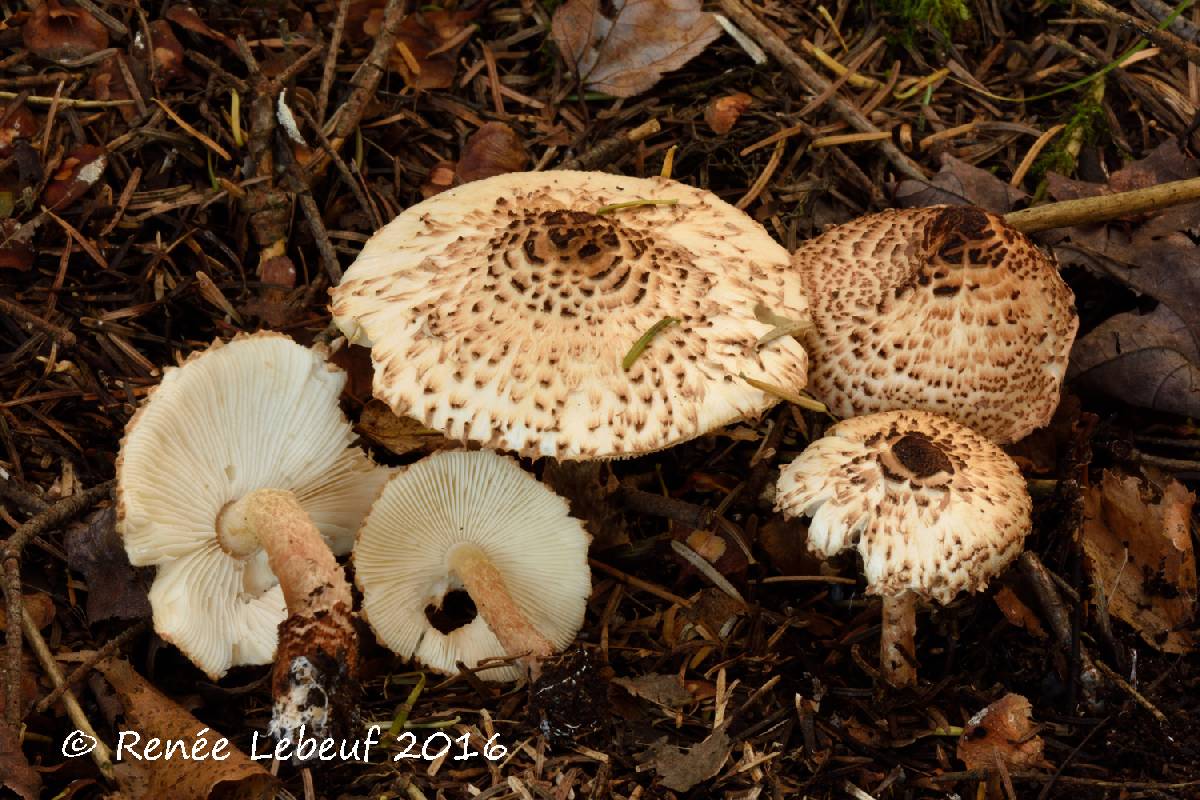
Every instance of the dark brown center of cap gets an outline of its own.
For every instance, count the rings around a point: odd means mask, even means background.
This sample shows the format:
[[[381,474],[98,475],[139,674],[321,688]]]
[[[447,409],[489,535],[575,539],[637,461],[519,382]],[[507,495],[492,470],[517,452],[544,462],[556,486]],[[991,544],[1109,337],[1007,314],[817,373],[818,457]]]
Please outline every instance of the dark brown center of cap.
[[[925,435],[920,433],[908,433],[891,445],[892,452],[898,461],[917,478],[926,478],[941,472],[953,473],[953,465],[945,453]]]

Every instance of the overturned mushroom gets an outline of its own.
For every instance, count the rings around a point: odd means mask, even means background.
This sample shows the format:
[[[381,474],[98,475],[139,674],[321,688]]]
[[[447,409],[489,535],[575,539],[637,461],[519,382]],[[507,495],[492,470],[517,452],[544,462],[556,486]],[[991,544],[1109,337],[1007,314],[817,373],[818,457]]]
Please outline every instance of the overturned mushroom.
[[[807,305],[786,252],[751,218],[707,192],[664,178],[640,179],[590,172],[550,171],[499,175],[445,191],[403,212],[370,240],[332,295],[334,320],[351,341],[372,346],[375,394],[394,410],[453,437],[527,455],[579,459],[633,456],[665,448],[771,407],[777,399],[739,377],[775,386],[802,387],[806,379],[806,352],[791,336],[760,343],[775,327],[755,315],[760,303],[775,315],[794,320],[807,318]],[[638,342],[649,343],[641,357],[628,358]]]
[[[455,673],[459,662],[473,669],[483,660],[513,656],[536,670],[537,661],[570,644],[582,623],[591,582],[587,554],[589,538],[580,522],[569,515],[566,501],[546,488],[511,459],[489,451],[444,451],[427,457],[391,479],[365,519],[353,552],[356,580],[363,593],[363,614],[382,642],[401,656],[413,657],[438,672]],[[464,589],[479,612],[472,620],[445,633],[429,620],[428,608],[441,608],[449,592]],[[479,674],[489,680],[517,680],[524,670],[514,666],[487,668]]]
[[[941,416],[920,411],[891,411],[839,422],[781,471],[775,507],[787,517],[809,516],[808,548],[826,559],[853,548],[862,558],[868,593],[883,596],[881,659],[884,676],[896,686],[911,685],[916,679],[914,644],[916,601],[923,598],[946,604],[962,591],[980,591],[1018,555],[1031,525],[1031,501],[1016,463],[993,443],[972,430]]]
[[[884,211],[840,225],[799,247],[792,257],[812,304],[813,326],[803,339],[811,357],[809,391],[842,418],[886,410],[915,408],[942,414],[969,426],[1000,443],[1015,441],[1048,422],[1056,407],[1078,321],[1072,293],[1057,272],[1054,261],[1001,218],[977,208],[939,207]]]
[[[272,682],[277,702],[272,727],[281,738],[303,723],[314,736],[332,724],[354,679],[357,654],[349,586],[331,551],[348,552],[356,528],[387,477],[358,447],[337,402],[346,377],[315,352],[277,334],[259,333],[216,344],[171,369],[128,424],[117,463],[118,527],[133,565],[158,567],[150,598],[155,629],[215,681],[234,665],[270,663],[279,645]]]

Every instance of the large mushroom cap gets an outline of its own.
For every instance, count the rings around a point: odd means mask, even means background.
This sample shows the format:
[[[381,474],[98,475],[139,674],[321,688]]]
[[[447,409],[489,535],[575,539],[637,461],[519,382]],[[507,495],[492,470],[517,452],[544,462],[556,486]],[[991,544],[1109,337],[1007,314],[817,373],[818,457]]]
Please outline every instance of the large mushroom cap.
[[[943,207],[884,211],[840,225],[799,247],[793,257],[811,302],[814,327],[805,340],[811,359],[809,390],[838,416],[849,417],[884,410],[918,408],[946,415],[1002,443],[1015,441],[1048,422],[1056,408],[1078,322],[1072,293],[1057,272],[1053,261],[1000,217],[976,208]]]
[[[1031,526],[1031,501],[1017,465],[994,443],[970,429],[938,415],[920,411],[892,411],[855,418],[837,424],[781,471],[775,507],[789,517],[810,516],[808,548],[827,559],[847,549],[856,549],[862,559],[870,594],[895,595],[908,590],[946,604],[962,591],[979,591],[1017,555]]]
[[[290,489],[336,553],[348,552],[361,519],[387,477],[353,442],[355,437],[337,402],[346,377],[316,353],[279,334],[243,335],[193,355],[179,368],[168,368],[158,386],[127,425],[117,464],[117,524],[132,564],[159,567],[150,594],[155,629],[215,680],[234,665],[270,663],[276,647],[278,625],[286,616],[284,597],[261,549],[245,558],[230,556],[217,540],[217,519],[229,503],[259,488]]]
[[[395,410],[452,436],[531,456],[594,458],[628,456],[658,450],[770,407],[776,399],[739,379],[740,373],[772,385],[804,387],[808,359],[799,343],[785,336],[759,348],[756,341],[772,327],[756,319],[755,306],[760,302],[777,315],[806,320],[806,302],[787,254],[758,224],[711,193],[663,178],[641,179],[589,172],[511,173],[475,181],[437,195],[405,211],[372,237],[333,293],[334,320],[352,341],[370,342],[375,369],[374,392]],[[668,316],[680,321],[660,332],[627,372],[621,360],[647,331]],[[635,200],[671,200],[673,205],[647,205],[598,214],[603,206]]]
[[[528,620],[557,650],[567,647],[582,624],[591,582],[587,558],[589,538],[580,522],[569,515],[567,502],[521,469],[515,461],[490,451],[443,451],[416,463],[387,484],[362,525],[353,555],[357,582],[363,593],[363,613],[381,641],[400,656],[413,657],[438,672],[455,673],[459,660],[471,668],[484,659],[505,657],[504,649],[481,615],[449,633],[439,632],[426,617],[427,606],[440,607],[447,592],[462,588],[449,565],[453,548],[467,544],[478,545],[499,573],[512,598]],[[485,670],[479,674],[488,680],[516,680],[521,670],[510,666]]]

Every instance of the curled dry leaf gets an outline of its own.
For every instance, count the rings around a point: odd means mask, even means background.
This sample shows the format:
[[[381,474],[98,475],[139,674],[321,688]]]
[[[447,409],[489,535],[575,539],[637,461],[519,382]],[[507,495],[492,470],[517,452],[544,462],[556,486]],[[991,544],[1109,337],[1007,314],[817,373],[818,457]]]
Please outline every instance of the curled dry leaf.
[[[1152,646],[1167,653],[1187,653],[1195,647],[1195,636],[1186,629],[1193,623],[1197,590],[1197,573],[1190,532],[1190,517],[1196,497],[1174,478],[1158,479],[1105,471],[1099,485],[1091,487],[1084,497],[1083,551],[1092,584],[1097,587],[1097,602],[1107,602],[1109,613],[1129,624]]]
[[[1042,639],[1047,638],[1047,634],[1037,616],[1016,594],[1009,586],[1003,586],[994,594],[994,601],[1009,622],[1015,626],[1022,628],[1037,638]]]
[[[26,239],[21,238],[23,231],[22,225],[13,219],[0,219],[0,270],[7,269],[23,272],[32,269],[34,258],[33,250]]]
[[[448,11],[438,9],[418,11],[407,16],[401,24],[397,36],[395,48],[389,59],[389,68],[400,74],[411,88],[423,90],[446,89],[452,85],[457,66],[457,55],[469,39],[474,27],[471,22],[478,12],[474,10]],[[382,8],[370,14],[362,29],[371,37],[378,36],[382,21]]]
[[[1015,694],[1008,694],[982,710],[969,720],[957,745],[957,756],[971,770],[995,770],[998,759],[1009,769],[1032,769],[1049,767],[1043,756],[1044,743],[1031,719],[1031,705],[1025,697]]]
[[[651,747],[650,752],[655,770],[663,786],[676,792],[685,792],[718,774],[730,756],[733,744],[724,729],[718,729],[701,742],[686,751],[667,743],[664,738]]]
[[[407,455],[411,453],[426,455],[444,448],[451,443],[438,432],[428,429],[412,418],[399,416],[393,413],[386,403],[373,398],[364,407],[357,428],[364,437],[398,455]]]
[[[86,611],[89,624],[115,619],[123,620],[146,619],[152,616],[148,596],[151,581],[148,569],[135,570],[130,563],[124,546],[115,529],[115,508],[110,507],[93,512],[85,524],[76,524],[69,529],[65,541],[69,567],[83,575],[88,587]]]
[[[1085,387],[1107,393],[1133,405],[1184,415],[1200,416],[1200,250],[1192,239],[1200,228],[1200,201],[1109,224],[1074,227],[1043,233],[1040,240],[1052,245],[1061,265],[1078,266],[1123,284],[1137,293],[1157,300],[1159,304],[1150,314],[1120,313],[1077,340],[1072,352],[1069,376]],[[1200,175],[1200,162],[1184,153],[1172,139],[1155,149],[1148,156],[1113,173],[1107,185],[1076,181],[1052,174],[1047,176],[1049,193],[1058,200],[1097,196]]]
[[[684,684],[677,674],[665,674],[651,673],[630,678],[618,677],[613,679],[612,683],[622,688],[634,696],[668,708],[680,708],[696,701],[696,697]]]
[[[135,37],[131,52],[134,57],[153,64],[155,83],[158,88],[166,85],[171,79],[185,74],[183,46],[175,35],[169,23],[165,20],[157,20],[149,23],[150,42],[140,33]]]
[[[37,117],[24,105],[9,105],[0,106],[0,159],[6,158],[12,153],[14,142],[19,139],[30,139],[35,135],[38,129]]]
[[[117,54],[103,60],[92,72],[88,84],[92,99],[104,101],[130,101],[133,97],[120,66]],[[132,122],[137,116],[137,108],[133,103],[116,106],[117,111],[127,123]],[[130,64],[131,72],[135,64]]]
[[[510,126],[500,122],[488,122],[471,135],[466,141],[456,168],[457,179],[464,183],[506,173],[522,171],[528,166],[530,158],[522,140]]]
[[[929,181],[907,179],[899,183],[895,191],[895,201],[900,207],[911,208],[937,205],[976,206],[1001,214],[1011,210],[1016,203],[1027,196],[1022,190],[1013,187],[993,174],[947,154],[943,154],[940,171]]]
[[[55,614],[55,608],[53,600],[49,595],[40,592],[23,595],[22,601],[23,607],[39,630],[44,629],[53,621]],[[8,621],[4,607],[0,606],[0,631],[6,630]]]
[[[201,800],[212,797],[270,797],[276,781],[269,773],[230,743],[221,753],[228,758],[218,759],[125,760],[115,766],[117,782],[124,796],[130,800],[158,800],[163,797],[194,798]],[[125,661],[108,659],[95,667],[116,691],[124,710],[124,728],[141,734],[143,745],[151,737],[183,741],[189,755],[194,749],[210,755],[221,736],[153,687]]]
[[[37,56],[54,61],[68,61],[78,59],[106,48],[109,41],[108,33],[102,24],[83,8],[63,6],[58,0],[46,0],[35,9],[22,28],[22,37],[25,47]]]
[[[172,5],[164,12],[164,17],[189,32],[215,40],[219,41],[236,54],[237,48],[235,41],[228,35],[214,30],[203,21],[191,5],[184,3]]]
[[[100,180],[107,165],[107,156],[101,147],[93,145],[80,145],[67,153],[42,194],[42,202],[52,210],[66,207],[77,200]]]
[[[424,198],[428,198],[453,187],[455,182],[457,165],[451,161],[440,161],[432,167],[420,189]]]
[[[571,515],[584,522],[587,531],[592,538],[592,552],[603,552],[611,548],[630,544],[630,539],[624,518],[617,504],[613,502],[612,495],[620,486],[607,461],[561,461],[547,458],[542,475],[543,481],[556,493],[568,500]]]
[[[40,795],[42,784],[40,777],[31,767],[20,746],[20,738],[17,728],[4,721],[0,721],[0,786],[23,800],[36,800]]]
[[[552,22],[552,36],[567,63],[587,89],[619,97],[630,97],[650,89],[665,73],[678,69],[700,53],[720,34],[721,29],[713,14],[702,11],[700,0],[568,0],[555,12]]]
[[[728,133],[734,126],[739,118],[752,104],[751,95],[741,92],[712,99],[705,108],[704,115],[705,120],[714,133],[722,135]]]

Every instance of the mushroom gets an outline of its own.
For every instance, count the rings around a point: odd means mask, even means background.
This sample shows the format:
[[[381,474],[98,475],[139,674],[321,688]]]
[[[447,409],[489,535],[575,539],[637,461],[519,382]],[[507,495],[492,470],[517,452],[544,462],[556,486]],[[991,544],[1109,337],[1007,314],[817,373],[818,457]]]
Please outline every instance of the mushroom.
[[[408,209],[373,236],[332,293],[333,319],[350,341],[372,346],[375,395],[392,408],[452,437],[526,455],[576,459],[626,457],[659,450],[772,407],[778,398],[738,378],[743,374],[762,385],[803,387],[808,356],[790,335],[759,343],[775,327],[755,316],[761,303],[773,314],[802,322],[808,306],[786,252],[756,222],[710,193],[664,178],[638,179],[593,172],[551,171],[500,175],[452,188]],[[633,345],[649,340],[648,349],[629,363]]]
[[[471,669],[486,659],[514,656],[536,673],[537,661],[569,645],[580,628],[591,587],[587,550],[590,539],[581,522],[568,514],[567,502],[521,469],[514,459],[485,451],[441,451],[414,464],[388,482],[363,523],[353,553],[356,580],[363,594],[363,614],[383,644],[405,658],[413,657],[435,671],[452,674],[460,661]],[[479,612],[470,622],[444,633],[429,620],[427,608],[439,609],[452,590],[465,590]],[[514,665],[484,669],[479,676],[494,681],[518,680],[524,670]]]
[[[310,733],[334,722],[339,689],[352,686],[357,656],[349,585],[333,554],[350,550],[357,527],[388,475],[352,444],[355,436],[337,404],[346,375],[326,364],[321,355],[279,334],[259,333],[217,343],[165,372],[161,382],[127,425],[117,464],[117,526],[132,564],[158,566],[149,596],[155,629],[215,681],[234,665],[270,663],[279,646],[272,682],[276,700],[273,729],[285,735],[295,722],[307,724]]]
[[[1000,443],[1012,442],[1047,423],[1055,410],[1078,323],[1072,292],[1057,273],[1054,260],[997,215],[971,207],[939,207],[884,211],[837,226],[798,248],[792,259],[803,280],[812,308],[813,325],[803,339],[811,358],[808,389],[837,416],[846,418],[879,411],[914,408],[942,414],[969,426]]]
[[[787,517],[809,516],[808,548],[826,560],[849,548],[861,555],[869,593],[883,598],[881,660],[883,675],[895,686],[915,684],[914,638],[916,601],[920,598],[947,604],[961,591],[979,592],[1018,555],[1031,526],[1031,501],[1017,465],[997,445],[975,431],[934,413],[908,410],[878,413],[839,422],[780,472],[775,507]]]

